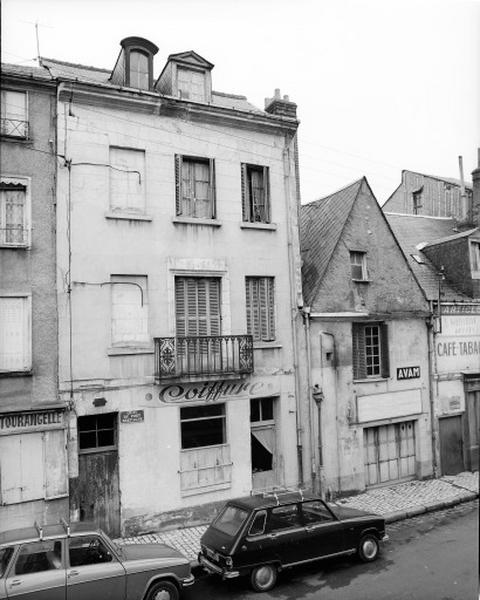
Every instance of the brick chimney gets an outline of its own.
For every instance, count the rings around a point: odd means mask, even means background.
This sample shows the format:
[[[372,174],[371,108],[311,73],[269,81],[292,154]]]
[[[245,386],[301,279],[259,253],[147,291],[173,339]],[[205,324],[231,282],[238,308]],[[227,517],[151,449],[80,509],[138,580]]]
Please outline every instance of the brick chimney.
[[[473,222],[476,227],[480,227],[480,147],[478,150],[478,165],[476,169],[472,172],[473,192],[472,204]]]
[[[289,97],[285,94],[282,99],[280,92],[280,89],[277,88],[273,98],[265,98],[265,111],[271,114],[281,116],[288,117],[296,119],[297,117],[296,111],[297,105],[289,100]]]

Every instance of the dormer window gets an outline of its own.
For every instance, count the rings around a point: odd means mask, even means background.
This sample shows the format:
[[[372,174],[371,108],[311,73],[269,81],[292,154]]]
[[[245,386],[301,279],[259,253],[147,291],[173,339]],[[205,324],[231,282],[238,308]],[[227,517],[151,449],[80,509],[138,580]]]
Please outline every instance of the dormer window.
[[[470,244],[471,268],[472,278],[476,279],[480,279],[480,241],[472,241],[471,239]]]
[[[143,38],[137,37],[128,37],[121,41],[122,50],[121,50],[111,76],[110,80],[113,84],[143,90],[152,90],[153,86],[153,57],[158,51],[158,47],[151,42]]]
[[[129,52],[129,87],[132,87],[147,90],[150,88],[150,81],[149,58],[145,53],[135,50]]]
[[[178,94],[180,98],[201,102],[205,102],[206,95],[205,86],[205,72],[197,71],[181,67],[177,67],[177,80]]]
[[[360,251],[350,251],[351,274],[352,280],[357,281],[368,281],[367,268],[366,252]]]

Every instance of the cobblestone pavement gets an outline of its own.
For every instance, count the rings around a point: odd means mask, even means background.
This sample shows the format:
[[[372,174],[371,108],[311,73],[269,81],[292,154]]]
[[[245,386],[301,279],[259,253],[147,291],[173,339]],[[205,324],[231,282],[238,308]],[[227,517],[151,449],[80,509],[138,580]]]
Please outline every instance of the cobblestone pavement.
[[[337,501],[340,505],[356,508],[383,515],[389,523],[417,516],[429,511],[439,510],[471,500],[478,497],[479,484],[478,473],[465,472],[454,476],[444,476],[440,478],[421,481],[414,480],[386,487],[377,488],[354,496],[347,497]],[[177,549],[195,563],[200,546],[200,539],[208,525],[204,525],[120,539],[115,541],[123,544],[136,543],[164,543]]]

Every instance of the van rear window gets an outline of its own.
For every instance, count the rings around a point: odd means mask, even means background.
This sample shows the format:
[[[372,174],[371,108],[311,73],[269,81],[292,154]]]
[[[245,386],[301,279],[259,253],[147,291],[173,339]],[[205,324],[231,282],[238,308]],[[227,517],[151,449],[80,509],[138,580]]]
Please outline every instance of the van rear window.
[[[234,506],[226,505],[212,525],[216,529],[230,536],[235,536],[246,520],[248,516],[249,512]]]

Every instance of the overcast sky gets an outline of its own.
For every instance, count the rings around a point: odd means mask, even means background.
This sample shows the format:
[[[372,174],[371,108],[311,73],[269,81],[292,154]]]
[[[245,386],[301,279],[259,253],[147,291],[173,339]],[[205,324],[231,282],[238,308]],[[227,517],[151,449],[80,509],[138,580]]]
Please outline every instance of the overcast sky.
[[[401,168],[447,177],[459,177],[458,155],[463,155],[466,179],[470,181],[480,143],[480,0],[51,0],[2,0],[2,61],[33,66],[37,51],[34,22],[38,21],[41,56],[110,69],[114,66],[122,38],[133,35],[147,38],[161,48],[155,58],[155,77],[159,74],[169,54],[193,49],[215,65],[212,75],[214,90],[243,94],[260,109],[276,87],[298,104],[302,202],[308,202],[326,195],[366,175],[381,205],[400,182]]]

